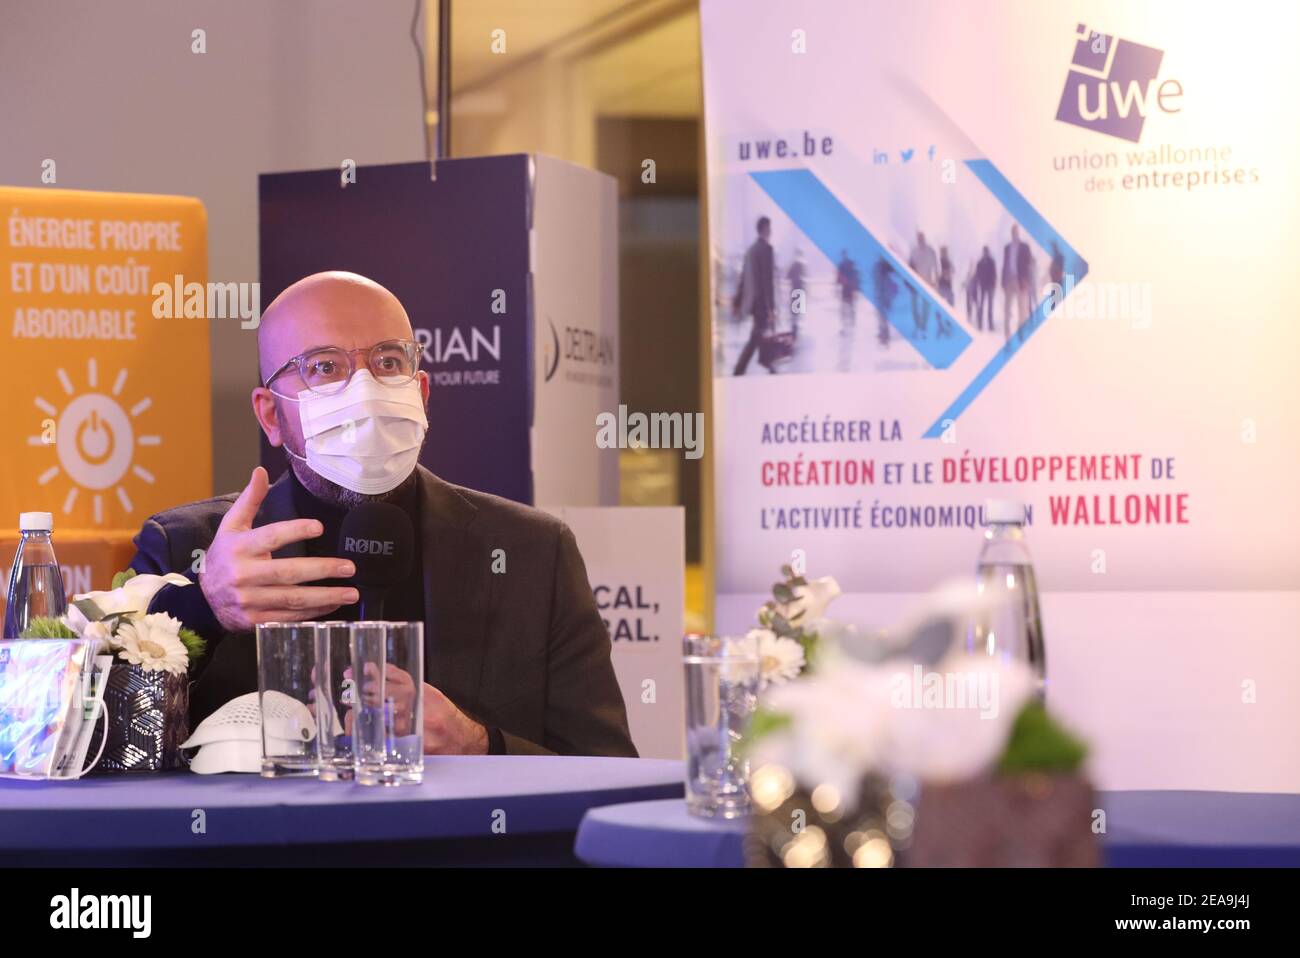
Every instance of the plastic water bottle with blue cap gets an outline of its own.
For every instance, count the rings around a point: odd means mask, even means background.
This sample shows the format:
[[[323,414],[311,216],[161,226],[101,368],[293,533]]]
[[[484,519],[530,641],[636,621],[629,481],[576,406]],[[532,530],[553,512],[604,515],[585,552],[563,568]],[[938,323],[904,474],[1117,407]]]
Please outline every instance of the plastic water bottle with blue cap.
[[[1024,535],[1026,512],[1023,502],[991,498],[985,502],[985,541],[977,565],[977,580],[979,592],[990,600],[971,626],[967,634],[966,651],[976,654],[985,654],[1005,660],[1018,660],[1030,666],[1037,677],[1039,698],[1045,696],[1046,672],[1043,633],[1036,578]]]
[[[21,537],[9,578],[3,635],[5,639],[19,638],[34,617],[62,617],[66,612],[64,583],[51,541],[53,518],[51,513],[41,512],[21,512],[19,524]]]

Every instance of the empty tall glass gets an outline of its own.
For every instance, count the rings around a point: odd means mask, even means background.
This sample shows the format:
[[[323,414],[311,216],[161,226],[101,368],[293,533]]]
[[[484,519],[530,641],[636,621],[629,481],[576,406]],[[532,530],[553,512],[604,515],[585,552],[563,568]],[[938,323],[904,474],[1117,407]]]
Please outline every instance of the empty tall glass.
[[[265,777],[316,776],[319,770],[318,740],[315,707],[316,624],[309,622],[296,623],[269,623],[256,625],[256,642],[263,751],[261,775]]]
[[[722,637],[691,634],[684,638],[687,759],[686,798],[689,811],[697,816],[728,819],[746,816],[750,811],[749,764],[738,749],[757,704],[760,669],[757,640],[747,637]]]
[[[355,706],[345,716],[345,729],[351,734],[356,782],[366,785],[397,785],[422,782],[423,767],[423,622],[358,622],[351,625],[351,675],[354,685]]]
[[[316,635],[315,710],[319,730],[320,776],[323,780],[349,780],[353,779],[354,757],[351,736],[344,725],[347,714],[355,706],[355,691],[351,673],[351,623],[346,621],[330,621],[318,624]]]

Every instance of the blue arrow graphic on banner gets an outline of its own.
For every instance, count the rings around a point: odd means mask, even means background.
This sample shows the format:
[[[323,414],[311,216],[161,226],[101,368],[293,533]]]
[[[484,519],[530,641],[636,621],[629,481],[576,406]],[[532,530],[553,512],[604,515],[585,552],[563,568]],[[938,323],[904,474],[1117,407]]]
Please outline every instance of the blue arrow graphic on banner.
[[[1088,264],[987,159],[967,160],[965,165],[1005,207],[1026,234],[1042,249],[1050,252],[1054,246],[1064,256],[1065,295],[1088,273]],[[1013,335],[923,435],[923,438],[939,438],[946,427],[945,423],[954,421],[1003,368],[1045,321],[1048,315],[1055,307],[1052,295],[1047,295],[1033,307],[1022,335]]]
[[[838,262],[843,250],[857,263],[865,265],[868,273],[863,279],[863,294],[934,368],[947,368],[972,341],[955,320],[949,308],[914,277],[911,271],[855,218],[810,170],[802,169],[750,173],[753,179],[832,262]],[[964,161],[967,168],[1002,203],[1024,232],[1043,250],[1050,252],[1054,245],[1064,258],[1065,295],[1089,272],[1087,263],[987,159]],[[1006,342],[922,436],[937,439],[949,423],[956,420],[1046,320],[1055,305],[1050,294],[1035,305],[1022,331]],[[915,338],[914,309],[924,309],[937,320],[924,339]],[[950,335],[939,338],[939,324],[950,323]],[[877,282],[876,269],[885,272],[885,282]]]
[[[971,338],[954,319],[949,307],[916,278],[912,271],[854,217],[809,169],[755,172],[750,175],[833,264],[838,262],[845,251],[859,268],[862,295],[885,316],[889,323],[935,368],[946,368],[971,344]],[[878,281],[877,270],[885,271],[888,278]],[[916,316],[923,317],[919,331]]]

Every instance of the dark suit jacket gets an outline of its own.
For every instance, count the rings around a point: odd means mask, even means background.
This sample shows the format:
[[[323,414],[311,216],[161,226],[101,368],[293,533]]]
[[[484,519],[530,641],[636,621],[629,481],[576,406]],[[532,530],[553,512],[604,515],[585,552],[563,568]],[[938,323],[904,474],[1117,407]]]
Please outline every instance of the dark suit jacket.
[[[445,482],[418,466],[421,527],[416,533],[423,561],[426,680],[477,721],[500,728],[508,753],[635,756],[624,705],[610,659],[611,643],[595,603],[575,537],[562,522],[544,512]],[[169,611],[210,641],[191,688],[191,719],[195,723],[232,698],[257,689],[256,652],[252,633],[224,633],[196,585],[164,587],[151,605],[151,611]],[[193,580],[194,550],[208,548],[235,493],[178,507],[150,518],[134,540],[138,551],[130,566],[142,573],[180,572]],[[297,518],[287,473],[271,486],[254,522],[255,526]],[[506,572],[492,573],[492,553],[504,549]],[[276,558],[304,555],[302,542],[274,552]]]
[[[1004,289],[1010,285],[1009,280],[1014,275],[1014,284],[1019,287],[1026,287],[1030,279],[1029,274],[1032,263],[1032,253],[1027,243],[1022,240],[1015,243],[1008,242],[1004,247],[1002,272]]]
[[[762,324],[768,323],[775,309],[775,283],[773,250],[771,244],[759,237],[751,244],[746,253],[739,285],[736,292],[735,307],[740,308],[748,305],[749,313]]]

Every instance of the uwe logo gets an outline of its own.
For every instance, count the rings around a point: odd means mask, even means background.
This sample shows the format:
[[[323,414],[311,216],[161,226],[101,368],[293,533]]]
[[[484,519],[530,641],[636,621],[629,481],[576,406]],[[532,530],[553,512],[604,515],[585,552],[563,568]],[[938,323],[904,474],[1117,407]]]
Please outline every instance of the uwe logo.
[[[1163,56],[1161,50],[1093,31],[1079,23],[1073,56],[1056,116],[1057,120],[1133,142],[1139,141],[1147,115],[1155,108],[1170,114],[1180,112],[1176,102],[1184,93],[1178,80],[1168,79],[1156,86],[1155,82]]]

